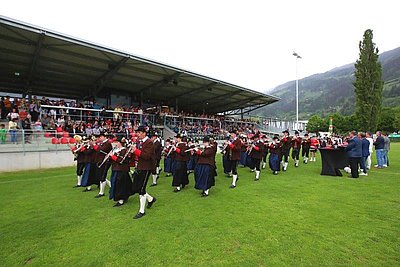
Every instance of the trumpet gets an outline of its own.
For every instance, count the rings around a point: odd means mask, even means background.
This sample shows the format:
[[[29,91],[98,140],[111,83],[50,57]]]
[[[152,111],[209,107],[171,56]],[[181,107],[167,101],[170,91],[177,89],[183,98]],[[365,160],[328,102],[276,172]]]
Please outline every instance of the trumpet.
[[[199,145],[197,146],[195,146],[190,148],[186,150],[185,151],[185,152],[189,152],[199,149],[203,149],[205,148]]]

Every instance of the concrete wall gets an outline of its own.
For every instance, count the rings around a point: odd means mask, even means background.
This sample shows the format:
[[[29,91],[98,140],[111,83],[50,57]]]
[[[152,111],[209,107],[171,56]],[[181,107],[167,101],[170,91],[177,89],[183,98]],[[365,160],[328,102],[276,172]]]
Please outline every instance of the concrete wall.
[[[46,168],[66,167],[75,165],[71,151],[41,151],[39,152],[32,152],[20,153],[0,153],[0,172],[5,172],[21,170],[26,170]]]

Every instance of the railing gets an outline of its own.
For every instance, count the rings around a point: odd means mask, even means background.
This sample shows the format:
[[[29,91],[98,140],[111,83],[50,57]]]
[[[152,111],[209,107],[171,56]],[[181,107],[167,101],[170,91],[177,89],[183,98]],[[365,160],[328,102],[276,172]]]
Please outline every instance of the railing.
[[[53,130],[49,131],[37,130],[29,130],[20,129],[16,130],[7,130],[1,133],[0,138],[0,153],[22,152],[23,153],[29,152],[50,151],[62,151],[69,150],[68,144],[72,144],[73,142],[68,134],[67,138],[65,132],[57,132]]]

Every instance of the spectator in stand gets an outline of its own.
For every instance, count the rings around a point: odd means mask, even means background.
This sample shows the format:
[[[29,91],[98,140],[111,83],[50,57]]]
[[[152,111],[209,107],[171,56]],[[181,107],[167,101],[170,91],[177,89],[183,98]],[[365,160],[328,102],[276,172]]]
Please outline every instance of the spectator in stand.
[[[390,137],[389,139],[388,134],[384,133],[386,134],[383,134],[384,142],[384,160],[383,167],[388,167],[389,165],[389,161],[388,154],[390,150]]]
[[[12,104],[8,96],[6,96],[3,101],[4,107],[4,117],[2,118],[7,118],[5,117],[9,115],[8,114],[12,111]],[[3,115],[3,112],[2,113]]]
[[[33,129],[36,131],[41,131],[43,130],[42,121],[41,123],[40,119],[36,119],[38,120],[34,123]]]
[[[17,132],[18,126],[17,122],[18,120],[16,117],[9,122],[9,127],[8,131],[10,135],[10,139],[11,143],[16,144],[17,144]]]
[[[49,122],[46,127],[47,130],[54,130],[56,129],[56,125],[55,124],[54,119],[50,118]]]
[[[42,117],[41,121],[42,125],[43,128],[47,128],[47,124],[48,125],[50,121],[50,117],[46,114],[45,113]]]
[[[1,97],[0,104],[0,119],[5,119],[7,114],[6,111],[4,101],[4,97]]]
[[[12,111],[8,113],[8,115],[7,116],[10,121],[15,120],[13,119],[19,120],[19,113],[18,113],[16,108],[12,108]]]
[[[35,100],[32,100],[29,106],[29,113],[31,116],[32,121],[37,121],[37,120],[39,116],[39,106],[38,102],[34,99]]]
[[[93,129],[92,131],[91,125],[89,122],[86,126],[85,133],[87,137],[88,135],[88,137],[92,135],[93,133]]]
[[[385,146],[385,142],[380,131],[377,131],[376,134],[376,138],[373,144],[374,144],[375,148],[377,161],[377,165],[374,166],[377,168],[383,168],[385,163],[384,160],[385,159],[384,155],[385,151],[384,150]]]
[[[5,124],[0,124],[0,144],[5,144],[7,131],[5,128]]]
[[[31,134],[32,134],[30,115],[28,114],[24,120],[22,120],[22,128],[24,131],[24,135],[25,143],[30,143]]]

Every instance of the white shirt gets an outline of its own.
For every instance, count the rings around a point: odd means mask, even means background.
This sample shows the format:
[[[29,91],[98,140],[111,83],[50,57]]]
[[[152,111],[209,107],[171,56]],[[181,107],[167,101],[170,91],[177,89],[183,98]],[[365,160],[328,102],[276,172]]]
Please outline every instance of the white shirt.
[[[369,141],[369,150],[370,154],[372,154],[373,148],[373,142],[374,142],[372,138],[370,136],[369,138],[365,138]]]

